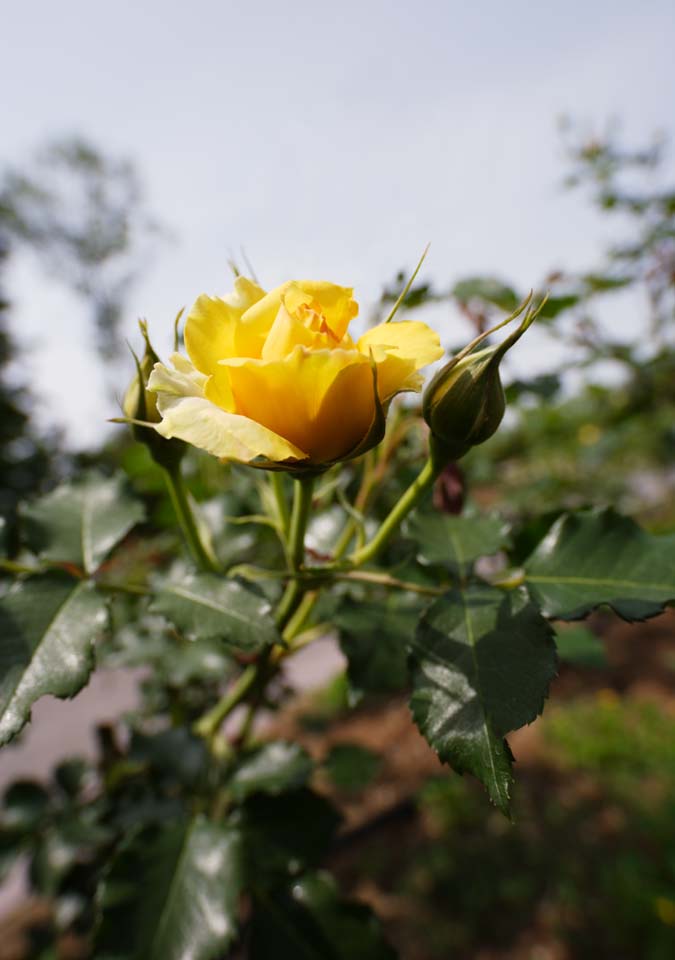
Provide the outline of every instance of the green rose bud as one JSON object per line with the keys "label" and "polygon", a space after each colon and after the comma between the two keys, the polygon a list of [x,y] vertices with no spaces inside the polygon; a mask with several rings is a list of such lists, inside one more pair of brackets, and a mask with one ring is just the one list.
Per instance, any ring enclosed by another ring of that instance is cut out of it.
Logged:
{"label": "green rose bud", "polygon": [[139,321],[139,325],[145,344],[144,354],[140,360],[132,350],[136,367],[136,373],[125,394],[122,405],[124,414],[130,423],[134,438],[147,446],[152,457],[159,465],[167,469],[174,468],[181,460],[188,446],[181,440],[164,438],[151,427],[143,424],[152,424],[160,422],[161,417],[157,409],[155,394],[147,390],[147,383],[155,364],[159,362],[159,358],[151,344],[145,321]]}
{"label": "green rose bud", "polygon": [[[499,373],[499,366],[503,357],[531,324],[542,308],[544,301],[534,310],[529,309],[531,294],[513,315],[476,339],[438,371],[427,387],[423,400],[423,415],[431,431],[430,445],[432,460],[439,469],[449,462],[460,459],[473,447],[483,443],[495,433],[504,415],[506,405],[504,392]],[[518,328],[499,345],[475,350],[487,337],[520,315],[527,308],[527,312]]]}

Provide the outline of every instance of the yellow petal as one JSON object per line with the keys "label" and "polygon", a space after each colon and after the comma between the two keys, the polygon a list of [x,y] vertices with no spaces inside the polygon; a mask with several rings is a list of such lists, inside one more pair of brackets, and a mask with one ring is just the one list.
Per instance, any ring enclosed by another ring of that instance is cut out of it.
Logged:
{"label": "yellow petal", "polygon": [[212,403],[201,393],[208,379],[193,367],[191,362],[174,354],[174,369],[158,363],[154,368],[147,387],[157,394],[157,407],[162,419],[154,428],[165,438],[176,437],[221,458],[248,462],[260,457],[276,462],[307,459],[307,454],[267,428],[243,416],[225,411]]}
{"label": "yellow petal", "polygon": [[380,325],[366,332],[357,342],[357,349],[365,354],[372,354],[377,367],[378,383],[378,391],[383,401],[403,390],[419,389],[422,379],[416,375],[418,370],[441,357],[443,353],[438,334],[421,321],[402,321]]}
{"label": "yellow petal", "polygon": [[264,291],[256,284],[244,277],[238,277],[235,282],[235,289],[233,293],[223,298],[212,298],[205,295],[200,296],[192,308],[186,320],[185,333],[185,340],[187,351],[196,368],[206,374],[213,374],[220,359],[236,355],[235,337],[236,329],[242,315],[255,303],[264,297]]}
{"label": "yellow petal", "polygon": [[282,303],[287,298],[287,308],[291,314],[301,306],[308,306],[316,303],[317,311],[324,316],[337,342],[341,341],[347,330],[350,321],[358,312],[358,304],[352,299],[353,289],[340,286],[323,281],[288,281],[271,291],[246,311],[238,328],[236,336],[236,355],[259,358],[262,354],[264,343],[273,326]]}
{"label": "yellow petal", "polygon": [[227,360],[222,364],[228,368],[237,411],[274,431],[307,453],[313,462],[326,463],[348,453],[368,431],[374,415],[372,376],[369,360],[357,351],[340,349],[312,351],[298,345],[284,360],[271,361],[236,359]]}
{"label": "yellow petal", "polygon": [[353,299],[353,288],[343,287],[323,281],[302,281],[296,281],[296,286],[303,292],[312,296],[321,306],[321,311],[337,340],[341,340],[346,333],[350,322],[358,313],[358,304]]}
{"label": "yellow petal", "polygon": [[262,360],[281,360],[290,354],[297,345],[316,350],[329,347],[335,344],[328,344],[326,335],[315,331],[287,309],[284,301],[278,311],[277,315],[267,336],[262,351]]}
{"label": "yellow petal", "polygon": [[175,396],[202,396],[204,388],[208,378],[202,373],[186,358],[175,352],[170,358],[173,368],[159,362],[155,364],[148,380],[147,389],[158,394],[162,393]]}

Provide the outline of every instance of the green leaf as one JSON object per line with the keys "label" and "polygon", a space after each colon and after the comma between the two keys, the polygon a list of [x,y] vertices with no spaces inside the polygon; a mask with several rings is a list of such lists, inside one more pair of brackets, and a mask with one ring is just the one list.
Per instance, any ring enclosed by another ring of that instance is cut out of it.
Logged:
{"label": "green leaf", "polygon": [[241,823],[246,845],[245,861],[248,885],[255,890],[268,890],[283,878],[304,868],[317,866],[321,862],[331,846],[341,818],[331,803],[326,798],[306,787],[274,795],[257,793],[248,797],[241,808]]}
{"label": "green leaf", "polygon": [[533,721],[542,710],[550,682],[556,674],[556,657],[552,629],[521,593],[504,594],[495,588],[476,585],[462,591],[454,590],[435,601],[420,620],[411,659],[414,690],[410,702],[414,720],[439,757],[460,773],[471,772],[484,783],[493,802],[508,815],[511,782],[511,752],[503,738],[506,733]]}
{"label": "green leaf", "polygon": [[137,731],[133,732],[128,754],[128,760],[146,767],[159,777],[166,781],[181,784],[192,789],[206,773],[209,765],[209,755],[203,739],[196,736],[186,727],[174,727],[152,734],[147,734]]}
{"label": "green leaf", "polygon": [[263,746],[243,759],[238,766],[228,784],[229,788],[235,797],[240,800],[254,793],[265,793],[274,795],[304,786],[313,771],[313,761],[303,748],[297,744],[280,741],[274,741]]}
{"label": "green leaf", "polygon": [[406,688],[409,680],[407,662],[409,645],[413,636],[421,605],[405,606],[392,597],[386,602],[355,601],[346,599],[333,619],[340,632],[341,649],[348,661],[348,677],[351,691],[358,696],[364,693],[383,693],[398,692]]}
{"label": "green leaf", "polygon": [[585,626],[574,626],[556,630],[556,644],[560,661],[584,667],[599,668],[606,668],[608,664],[605,647],[601,639]]}
{"label": "green leaf", "polygon": [[333,746],[324,762],[324,768],[334,787],[345,792],[359,792],[366,788],[378,774],[383,759],[376,753],[356,743],[338,743]]}
{"label": "green leaf", "polygon": [[81,480],[62,485],[30,505],[23,507],[21,513],[24,525],[24,538],[28,546],[44,560],[74,564],[92,574],[113,548],[144,515],[143,504],[127,494],[121,477],[106,478],[93,473]]}
{"label": "green leaf", "polygon": [[96,940],[95,956],[100,960],[215,960],[223,955],[235,937],[238,920],[238,901],[242,885],[240,834],[231,827],[210,822],[200,815],[188,822],[175,823],[160,829],[149,828],[136,835],[120,849],[99,891],[101,919]]}
{"label": "green leaf", "polygon": [[37,829],[47,812],[49,805],[49,796],[45,789],[38,783],[30,780],[18,780],[9,786],[4,795],[1,823],[3,828],[23,834],[29,834]]}
{"label": "green leaf", "polygon": [[321,872],[306,875],[275,895],[256,899],[251,931],[250,960],[269,960],[273,957],[293,958],[297,960],[395,960],[396,954],[384,938],[378,920],[366,905],[341,899],[334,881],[328,874]]}
{"label": "green leaf", "polygon": [[456,283],[451,293],[459,301],[465,304],[474,299],[478,299],[494,305],[508,312],[514,311],[522,299],[512,288],[496,278],[487,276],[479,276],[464,279]]}
{"label": "green leaf", "polygon": [[597,293],[618,290],[630,285],[634,282],[634,278],[630,276],[613,276],[589,273],[583,276],[582,280],[589,289],[590,292]]}
{"label": "green leaf", "polygon": [[574,307],[580,303],[582,298],[580,294],[570,294],[566,295],[554,296],[548,298],[539,315],[542,320],[550,320],[554,319],[560,314]]}
{"label": "green leaf", "polygon": [[249,653],[255,652],[278,641],[279,637],[271,613],[271,605],[260,593],[237,579],[225,579],[213,573],[190,574],[175,582],[167,581],[160,586],[151,606],[152,611],[162,614],[189,637],[194,639],[216,637],[223,639],[233,649]]}
{"label": "green leaf", "polygon": [[32,705],[42,696],[49,694],[62,698],[72,697],[85,685],[93,668],[93,644],[106,622],[105,600],[96,592],[92,584],[55,573],[19,581],[0,601],[0,635],[3,639],[0,655],[0,744],[4,744],[20,731],[29,718]]}
{"label": "green leaf", "polygon": [[667,603],[675,601],[675,536],[653,536],[646,533],[630,519],[621,516],[611,509],[596,509],[565,515],[555,522],[547,535],[525,563],[525,580],[531,597],[548,617],[565,620],[581,619],[600,605],[606,604],[627,621],[642,620],[662,612]]}
{"label": "green leaf", "polygon": [[418,514],[408,522],[407,533],[419,543],[418,557],[423,563],[447,565],[460,576],[466,576],[477,559],[482,556],[493,555],[509,544],[508,528],[502,519],[494,515],[460,516],[456,517],[436,514]]}

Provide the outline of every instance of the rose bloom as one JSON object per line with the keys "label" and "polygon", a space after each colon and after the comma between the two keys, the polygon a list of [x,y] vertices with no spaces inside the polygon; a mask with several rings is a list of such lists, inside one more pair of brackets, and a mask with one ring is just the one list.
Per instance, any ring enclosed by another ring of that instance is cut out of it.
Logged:
{"label": "rose bloom", "polygon": [[186,318],[185,343],[189,359],[174,353],[171,366],[155,364],[147,388],[155,393],[161,421],[154,428],[166,438],[178,437],[220,458],[261,466],[296,470],[313,469],[356,456],[378,443],[383,434],[385,409],[391,398],[402,391],[420,390],[422,379],[418,370],[442,356],[438,335],[422,322],[410,321],[385,323],[367,331],[355,343],[347,329],[359,310],[351,289],[320,281],[290,281],[268,293],[249,279],[238,277],[232,294],[221,299],[201,295]]}

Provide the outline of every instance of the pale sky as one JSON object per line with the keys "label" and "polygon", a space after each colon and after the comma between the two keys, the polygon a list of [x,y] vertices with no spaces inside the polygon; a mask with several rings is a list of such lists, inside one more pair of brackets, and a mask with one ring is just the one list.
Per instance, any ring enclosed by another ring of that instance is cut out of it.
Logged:
{"label": "pale sky", "polygon": [[[135,317],[146,316],[160,348],[167,349],[173,315],[202,292],[221,295],[230,288],[227,256],[244,245],[266,287],[300,276],[353,285],[363,313],[399,267],[413,264],[428,241],[432,242],[425,275],[444,287],[467,273],[492,272],[529,288],[551,267],[590,267],[612,235],[613,221],[596,216],[582,198],[560,188],[565,169],[555,118],[566,113],[590,130],[601,130],[611,117],[621,118],[627,139],[641,145],[658,129],[673,133],[675,6],[671,0],[636,2],[589,0],[535,5],[531,2],[379,2],[222,2],[153,0],[99,4],[77,0],[24,0],[4,5],[0,83],[3,95],[1,163],[17,163],[47,139],[77,132],[111,153],[133,157],[145,182],[150,208],[173,229],[174,239],[134,291],[125,328],[134,340]],[[93,442],[106,430],[105,417],[116,414],[103,390],[101,371],[91,353],[83,309],[25,258],[17,258],[7,275],[14,330],[26,350],[22,366],[41,399],[40,422],[65,424],[72,444]],[[521,352],[515,367],[546,361],[535,340]],[[444,310],[444,339],[457,343],[463,329]]]}

